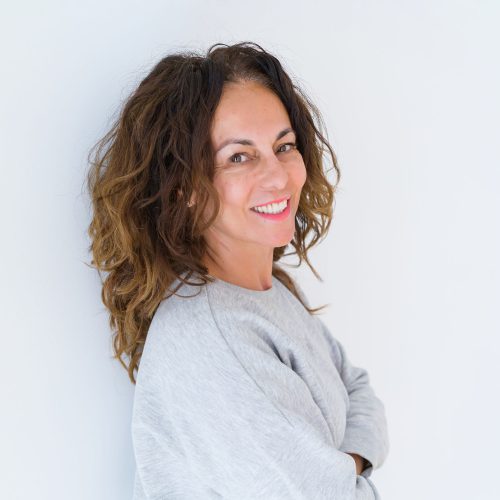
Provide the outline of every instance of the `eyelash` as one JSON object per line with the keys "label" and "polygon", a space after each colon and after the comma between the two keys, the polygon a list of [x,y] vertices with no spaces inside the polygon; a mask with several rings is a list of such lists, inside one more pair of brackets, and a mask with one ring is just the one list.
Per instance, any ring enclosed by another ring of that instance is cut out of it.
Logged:
{"label": "eyelash", "polygon": [[[240,161],[239,162],[235,162],[233,161],[234,157],[238,156],[243,155],[247,156],[247,154],[242,152],[238,153],[236,153],[229,157],[229,162],[234,164],[245,163]],[[281,151],[284,153],[294,151],[292,150],[296,149],[297,144],[295,142],[291,142],[289,143],[285,143],[280,146],[281,147],[289,145],[293,147],[290,150],[286,151]]]}

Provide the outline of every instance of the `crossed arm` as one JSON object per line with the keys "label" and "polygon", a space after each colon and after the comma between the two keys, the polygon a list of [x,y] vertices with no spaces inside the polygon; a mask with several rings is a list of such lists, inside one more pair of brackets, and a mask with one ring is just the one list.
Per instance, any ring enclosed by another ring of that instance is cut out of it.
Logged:
{"label": "crossed arm", "polygon": [[334,338],[324,323],[318,318],[322,326],[322,331],[330,347],[330,355],[337,368],[349,395],[350,404],[348,409],[345,435],[340,450],[352,456],[355,461],[358,474],[369,477],[374,469],[379,468],[384,462],[389,452],[389,443],[387,423],[384,405],[375,393],[370,383],[368,372],[364,369],[353,365],[347,356],[343,345]]}

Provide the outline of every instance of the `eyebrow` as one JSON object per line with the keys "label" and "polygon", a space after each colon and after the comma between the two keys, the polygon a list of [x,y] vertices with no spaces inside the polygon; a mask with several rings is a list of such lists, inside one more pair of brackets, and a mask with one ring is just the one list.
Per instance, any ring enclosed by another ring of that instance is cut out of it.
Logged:
{"label": "eyebrow", "polygon": [[[222,142],[216,152],[217,153],[226,146],[230,144],[237,144],[254,146],[255,145],[253,141],[247,139],[229,138]],[[278,140],[290,132],[296,133],[293,128],[289,127],[289,128],[284,129],[277,134],[276,140]]]}

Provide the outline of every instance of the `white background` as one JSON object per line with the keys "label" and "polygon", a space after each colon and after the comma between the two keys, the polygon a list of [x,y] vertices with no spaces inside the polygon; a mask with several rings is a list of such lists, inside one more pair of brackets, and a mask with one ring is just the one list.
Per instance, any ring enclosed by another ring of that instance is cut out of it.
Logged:
{"label": "white background", "polygon": [[90,260],[86,230],[90,217],[84,186],[87,150],[107,130],[121,102],[163,55],[178,50],[206,50],[211,43],[251,40],[274,52],[322,111],[331,144],[338,155],[342,176],[330,234],[310,256],[324,283],[318,282],[307,267],[296,271],[313,305],[332,304],[324,317],[333,334],[344,344],[352,362],[368,369],[373,387],[386,405],[391,443],[389,458],[372,476],[384,500],[499,499],[498,464],[500,408],[499,400],[500,210],[500,97],[500,3],[495,1],[330,1],[326,2],[120,1],[46,2],[2,2],[0,19],[1,78],[0,82],[1,208],[2,222],[1,355],[0,495],[1,499],[120,500],[131,498],[135,466],[129,428],[134,389],[121,365],[111,359],[111,341],[96,271],[84,264]]}

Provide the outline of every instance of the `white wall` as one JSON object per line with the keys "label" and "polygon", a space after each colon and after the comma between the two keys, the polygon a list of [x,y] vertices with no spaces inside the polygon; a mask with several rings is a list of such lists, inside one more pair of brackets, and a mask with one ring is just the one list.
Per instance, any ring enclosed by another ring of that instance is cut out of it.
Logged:
{"label": "white wall", "polygon": [[335,336],[345,344],[352,362],[368,368],[374,388],[386,404],[391,442],[390,456],[373,477],[384,500],[498,499],[500,487],[496,479],[500,441],[499,360],[500,352],[498,308],[500,296],[499,173],[500,3],[493,1],[416,1],[240,2],[218,1],[119,1],[2,3],[0,15],[1,99],[0,125],[2,192],[2,358],[0,364],[3,401],[0,431],[1,499],[120,500],[132,497],[134,463],[129,429],[133,389],[123,369],[111,357],[111,343],[97,275],[83,263],[88,261],[86,229],[90,216],[83,185],[88,147],[106,130],[121,102],[158,59],[174,49],[206,49],[211,43],[252,40],[277,53],[321,108],[343,172],[331,232],[311,256],[325,283],[318,283],[307,268],[297,271],[313,304],[332,303],[325,317]]}

